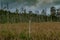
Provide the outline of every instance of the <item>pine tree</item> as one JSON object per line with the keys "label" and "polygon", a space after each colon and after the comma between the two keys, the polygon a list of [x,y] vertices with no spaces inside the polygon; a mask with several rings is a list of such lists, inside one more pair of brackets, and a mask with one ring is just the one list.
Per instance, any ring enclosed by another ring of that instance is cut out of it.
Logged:
{"label": "pine tree", "polygon": [[51,11],[50,9],[51,13],[51,21],[56,19],[53,18],[55,18],[56,12],[56,8],[55,7],[51,7]]}

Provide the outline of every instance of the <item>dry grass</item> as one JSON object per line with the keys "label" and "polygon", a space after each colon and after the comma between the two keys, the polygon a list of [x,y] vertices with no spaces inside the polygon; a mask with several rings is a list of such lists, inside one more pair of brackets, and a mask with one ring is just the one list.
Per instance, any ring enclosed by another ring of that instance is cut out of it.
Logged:
{"label": "dry grass", "polygon": [[[31,34],[30,35],[31,35],[31,40],[60,40],[60,23],[59,22],[42,22],[42,23],[31,23]],[[28,35],[27,35],[29,30],[28,28],[30,28],[28,26],[29,26],[28,23],[14,23],[14,24],[10,24],[10,23],[7,24],[7,23],[6,24],[0,24],[0,38],[1,38],[1,40],[2,40],[2,38],[5,38],[1,36],[4,34],[2,32],[3,29],[5,31],[6,30],[7,32],[4,33],[7,34],[8,33],[9,34],[11,32],[12,34],[10,34],[11,35],[13,34],[14,37],[16,38],[17,37],[17,40],[21,40],[19,38],[21,32],[23,34],[23,36],[27,36],[26,38],[28,38]],[[24,40],[29,40],[29,39],[24,39]],[[14,35],[17,35],[17,36],[14,36]],[[3,40],[5,40],[5,39],[3,39]],[[3,35],[6,36],[6,35]],[[13,39],[16,40],[16,39]],[[6,40],[8,40],[6,39]],[[8,35],[7,35],[8,36]],[[25,38],[25,37],[24,37]],[[11,39],[12,40],[12,39]]]}

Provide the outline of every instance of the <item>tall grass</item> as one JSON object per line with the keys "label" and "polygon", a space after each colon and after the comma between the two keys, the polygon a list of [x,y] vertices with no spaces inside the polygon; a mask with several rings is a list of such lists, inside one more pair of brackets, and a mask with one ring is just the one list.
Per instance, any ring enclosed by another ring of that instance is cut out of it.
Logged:
{"label": "tall grass", "polygon": [[34,34],[32,35],[30,39],[29,36],[29,35],[22,32],[19,34],[15,34],[9,31],[1,31],[0,34],[0,40],[60,40],[60,31],[59,33],[55,33],[51,31],[47,34],[43,33],[37,34],[38,35]]}
{"label": "tall grass", "polygon": [[[33,23],[31,24],[31,28],[30,39],[29,37],[28,28],[27,30],[28,26],[26,22],[26,24],[22,23],[18,23],[20,24],[9,24],[9,26],[6,25],[8,24],[0,24],[0,26],[1,28],[2,26],[2,30],[0,27],[0,35],[0,40],[60,40],[60,26],[59,28],[60,24],[60,23]],[[4,27],[8,27],[8,29],[6,28]],[[4,26],[3,27],[3,25],[4,25]],[[27,26],[27,27],[26,28],[26,26]],[[16,28],[15,29],[15,27],[16,27]],[[23,27],[25,28],[22,28]],[[18,30],[19,30],[19,31],[18,32]]]}

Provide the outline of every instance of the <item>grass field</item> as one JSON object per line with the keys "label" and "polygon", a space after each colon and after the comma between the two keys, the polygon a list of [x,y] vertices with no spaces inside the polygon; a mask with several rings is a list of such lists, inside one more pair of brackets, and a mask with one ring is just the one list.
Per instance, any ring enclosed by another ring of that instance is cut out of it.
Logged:
{"label": "grass field", "polygon": [[30,39],[29,36],[29,23],[14,23],[12,24],[8,23],[4,24],[0,24],[0,40],[60,40],[60,23],[58,22],[42,22],[40,23],[31,23],[30,28],[31,28],[30,33],[31,31],[30,35]]}

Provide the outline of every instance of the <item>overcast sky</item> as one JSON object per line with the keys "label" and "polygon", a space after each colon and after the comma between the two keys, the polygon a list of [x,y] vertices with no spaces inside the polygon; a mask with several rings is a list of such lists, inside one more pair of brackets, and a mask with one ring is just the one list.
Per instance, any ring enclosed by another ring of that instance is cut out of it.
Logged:
{"label": "overcast sky", "polygon": [[22,7],[26,8],[28,10],[38,10],[51,7],[52,6],[54,6],[59,7],[60,3],[60,0],[0,0],[0,8],[1,6],[1,1],[3,5],[6,5],[7,1],[9,3],[9,7],[11,10],[15,10],[16,8],[20,9]]}

